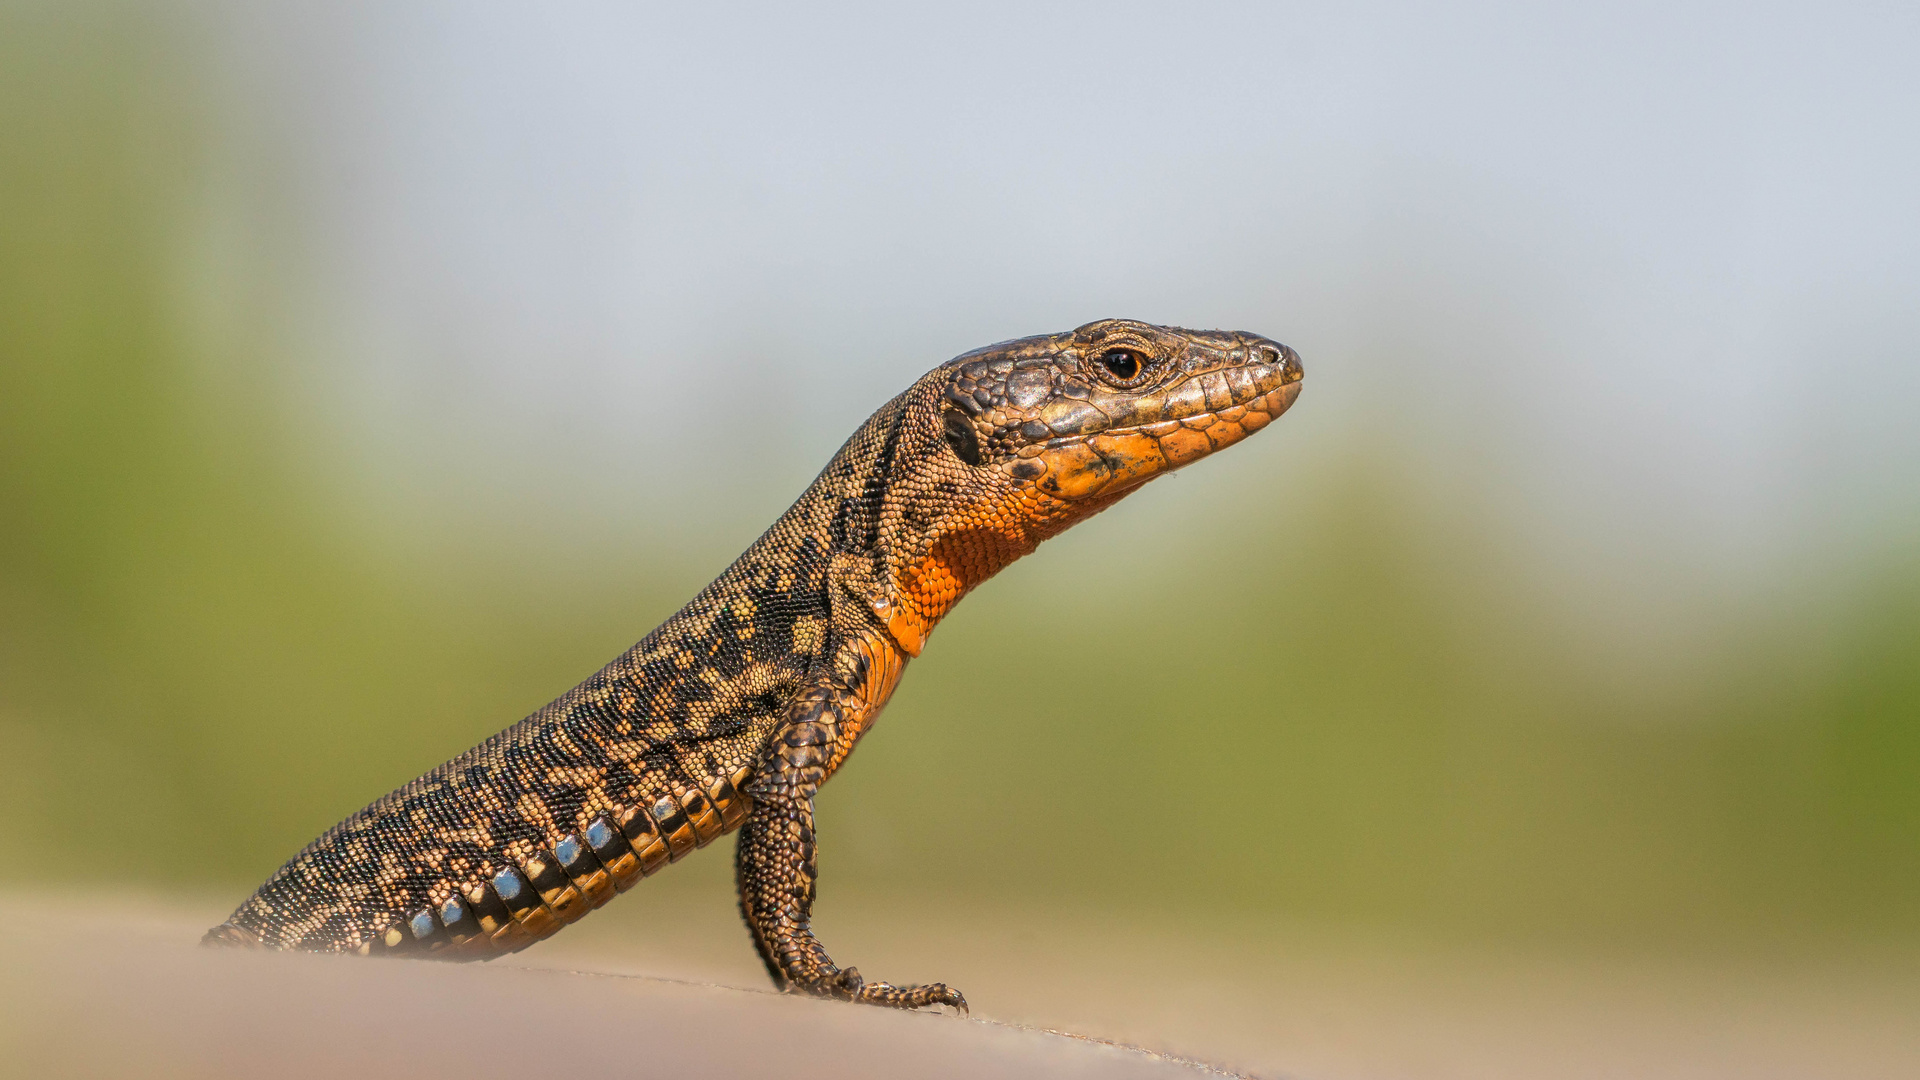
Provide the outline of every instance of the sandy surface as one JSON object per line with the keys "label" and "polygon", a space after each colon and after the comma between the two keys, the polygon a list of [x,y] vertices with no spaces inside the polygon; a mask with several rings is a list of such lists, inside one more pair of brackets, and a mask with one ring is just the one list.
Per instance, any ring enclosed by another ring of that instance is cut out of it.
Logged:
{"label": "sandy surface", "polygon": [[493,964],[460,966],[196,950],[198,932],[223,912],[172,901],[91,901],[1,894],[0,1038],[8,1075],[129,1077],[350,1076],[668,1076],[1185,1077],[1234,1074],[1300,1080],[1501,1077],[1909,1078],[1920,1075],[1920,976],[1909,953],[1761,963],[1595,955],[1495,955],[1242,925],[1181,930],[1041,912],[908,910],[843,897],[822,935],[872,978],[948,980],[969,993],[975,1017],[884,1012],[771,994],[730,908],[697,890],[617,904],[533,951]]}

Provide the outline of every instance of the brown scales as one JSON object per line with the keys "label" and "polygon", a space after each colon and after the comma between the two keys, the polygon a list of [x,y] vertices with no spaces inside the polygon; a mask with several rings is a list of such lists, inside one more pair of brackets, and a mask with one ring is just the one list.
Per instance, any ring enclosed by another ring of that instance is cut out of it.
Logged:
{"label": "brown scales", "polygon": [[776,985],[812,994],[898,1007],[966,1004],[944,984],[896,988],[835,965],[809,929],[815,870],[812,798],[875,720],[934,626],[967,592],[1039,544],[1160,475],[1241,440],[1279,416],[1297,396],[1302,369],[1291,350],[1254,334],[1193,331],[1108,319],[1062,334],[1021,339],[966,354],[935,369],[867,420],[790,510],[689,605],[591,678],[525,720],[353,815],[297,854],[205,940],[283,949],[484,959],[518,950],[557,931],[671,862],[737,828],[740,907]]}

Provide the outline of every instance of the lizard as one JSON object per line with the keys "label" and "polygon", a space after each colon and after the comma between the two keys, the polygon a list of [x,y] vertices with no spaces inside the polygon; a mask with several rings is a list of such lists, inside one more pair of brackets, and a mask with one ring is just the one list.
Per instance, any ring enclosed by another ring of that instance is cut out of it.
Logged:
{"label": "lizard", "polygon": [[1190,330],[1110,318],[1061,333],[1012,340],[962,354],[930,371],[862,424],[792,507],[692,601],[605,668],[535,713],[350,816],[297,853],[202,941],[209,945],[468,960],[505,956],[547,937],[693,851],[736,829],[739,909],[777,989],[896,1008],[967,1007],[964,995],[942,983],[896,986],[836,965],[810,929],[816,877],[813,798],[870,729],[936,624],[969,591],[1040,544],[1161,476],[1244,439],[1279,417],[1296,399],[1304,370],[1294,350],[1253,333]]}

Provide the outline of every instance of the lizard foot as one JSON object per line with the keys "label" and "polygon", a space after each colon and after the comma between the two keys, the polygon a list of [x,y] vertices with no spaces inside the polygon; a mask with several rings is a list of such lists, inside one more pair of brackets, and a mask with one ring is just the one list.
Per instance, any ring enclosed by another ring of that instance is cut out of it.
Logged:
{"label": "lizard foot", "polygon": [[796,989],[817,996],[900,1009],[916,1009],[939,1005],[951,1006],[966,1016],[969,1011],[964,995],[942,983],[898,987],[885,982],[867,983],[854,967],[849,967],[807,984],[796,984]]}

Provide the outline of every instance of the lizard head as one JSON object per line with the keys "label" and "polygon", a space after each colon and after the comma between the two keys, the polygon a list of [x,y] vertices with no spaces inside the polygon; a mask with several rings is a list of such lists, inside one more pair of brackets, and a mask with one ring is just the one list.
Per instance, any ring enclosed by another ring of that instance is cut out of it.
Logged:
{"label": "lizard head", "polygon": [[1104,509],[1148,481],[1245,439],[1280,416],[1298,396],[1303,371],[1293,350],[1256,334],[1161,327],[1131,320],[1101,320],[1069,332],[1015,340],[967,353],[938,368],[909,392],[909,426],[924,434],[923,448],[890,486],[883,514],[896,541],[886,553],[888,586],[873,605],[905,651],[917,656],[931,627],[964,593],[1047,538]]}
{"label": "lizard head", "polygon": [[1005,343],[957,358],[941,401],[942,429],[954,455],[973,469],[989,469],[1033,492],[1039,504],[1076,520],[1075,507],[1100,508],[1149,480],[1242,440],[1282,414],[1298,394],[1302,372],[1298,356],[1287,347],[1257,335],[1160,327],[1127,320],[1102,320],[1067,333]]}

